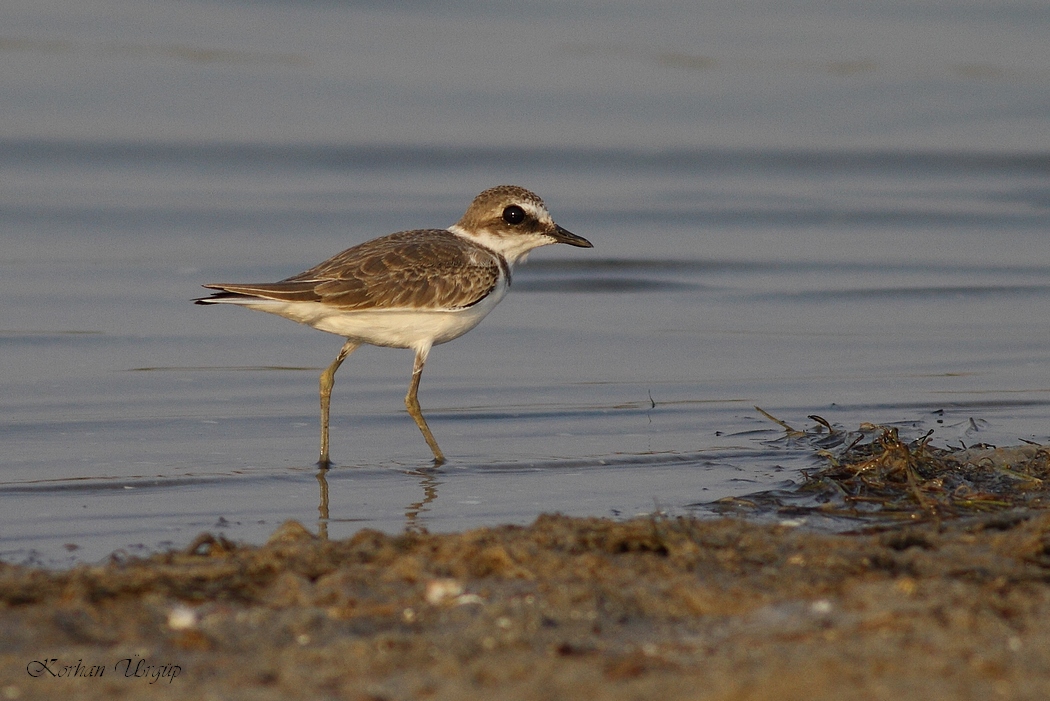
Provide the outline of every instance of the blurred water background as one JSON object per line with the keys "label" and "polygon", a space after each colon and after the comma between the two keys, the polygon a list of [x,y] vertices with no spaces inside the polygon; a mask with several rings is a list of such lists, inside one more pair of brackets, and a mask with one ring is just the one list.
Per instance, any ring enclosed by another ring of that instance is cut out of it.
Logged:
{"label": "blurred water background", "polygon": [[[1050,5],[1032,2],[869,0],[862,2],[622,2],[427,3],[249,0],[5,0],[0,18],[0,560],[58,565],[187,544],[202,530],[257,543],[289,517],[338,538],[362,528],[447,530],[530,521],[541,512],[618,517],[652,512],[699,513],[714,499],[788,485],[818,459],[753,408],[757,406],[801,429],[817,415],[844,429],[879,421],[942,444],[1050,442]],[[299,272],[355,243],[396,230],[451,225],[478,191],[503,182],[524,185],[544,197],[557,222],[594,242],[595,249],[543,248],[517,271],[512,292],[478,329],[430,354],[420,401],[449,462],[437,471],[403,404],[412,352],[363,348],[340,369],[333,398],[332,471],[317,472],[317,377],[342,340],[262,313],[191,305],[203,282],[275,280]]]}

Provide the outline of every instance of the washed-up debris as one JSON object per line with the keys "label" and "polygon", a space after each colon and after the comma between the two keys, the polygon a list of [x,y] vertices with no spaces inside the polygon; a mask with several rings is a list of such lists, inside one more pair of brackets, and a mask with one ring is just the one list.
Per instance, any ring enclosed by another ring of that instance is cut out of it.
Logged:
{"label": "washed-up debris", "polygon": [[[812,432],[800,432],[762,411],[785,430],[791,439],[812,436],[814,446],[836,444],[834,449],[817,448],[817,455],[827,464],[817,469],[803,471],[803,481],[795,488],[721,500],[716,505],[719,511],[773,511],[781,515],[819,515],[838,518],[917,521],[960,517],[1013,509],[1041,509],[1050,507],[1050,446],[1031,443],[1007,447],[982,445],[940,448],[931,444],[932,431],[912,441],[902,439],[897,428],[865,423],[855,432],[836,431],[828,421],[811,416],[820,426]],[[829,442],[829,433],[838,435]]]}

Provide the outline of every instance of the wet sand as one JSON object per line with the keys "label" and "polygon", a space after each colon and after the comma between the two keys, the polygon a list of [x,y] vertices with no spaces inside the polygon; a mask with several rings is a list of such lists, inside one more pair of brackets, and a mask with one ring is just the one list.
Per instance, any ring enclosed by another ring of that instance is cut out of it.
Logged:
{"label": "wet sand", "polygon": [[294,521],[283,524],[263,547],[239,545],[204,534],[189,549],[58,572],[0,564],[0,697],[5,698],[74,698],[625,699],[1050,699],[1050,514],[1027,510],[894,527],[877,534],[826,534],[738,519],[641,518],[622,522],[547,515],[527,527],[486,528],[455,534],[361,532],[346,541],[322,540]]}

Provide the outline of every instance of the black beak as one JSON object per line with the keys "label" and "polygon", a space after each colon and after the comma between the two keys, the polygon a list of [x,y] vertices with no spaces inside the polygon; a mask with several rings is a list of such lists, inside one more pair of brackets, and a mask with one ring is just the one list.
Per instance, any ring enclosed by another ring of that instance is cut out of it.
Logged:
{"label": "black beak", "polygon": [[578,236],[559,226],[555,225],[554,232],[547,232],[553,239],[559,243],[563,243],[578,247],[587,248],[592,248],[593,246],[589,241],[582,237]]}

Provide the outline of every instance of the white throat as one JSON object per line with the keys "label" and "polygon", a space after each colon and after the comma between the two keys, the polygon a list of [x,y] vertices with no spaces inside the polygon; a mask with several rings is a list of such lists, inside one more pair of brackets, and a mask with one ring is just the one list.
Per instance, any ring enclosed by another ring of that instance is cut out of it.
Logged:
{"label": "white throat", "polygon": [[501,235],[495,234],[486,229],[475,231],[468,231],[457,225],[452,225],[447,229],[452,233],[482,246],[499,254],[506,259],[507,263],[512,266],[519,262],[524,262],[529,252],[538,247],[555,243],[551,238],[540,234],[517,234]]}

